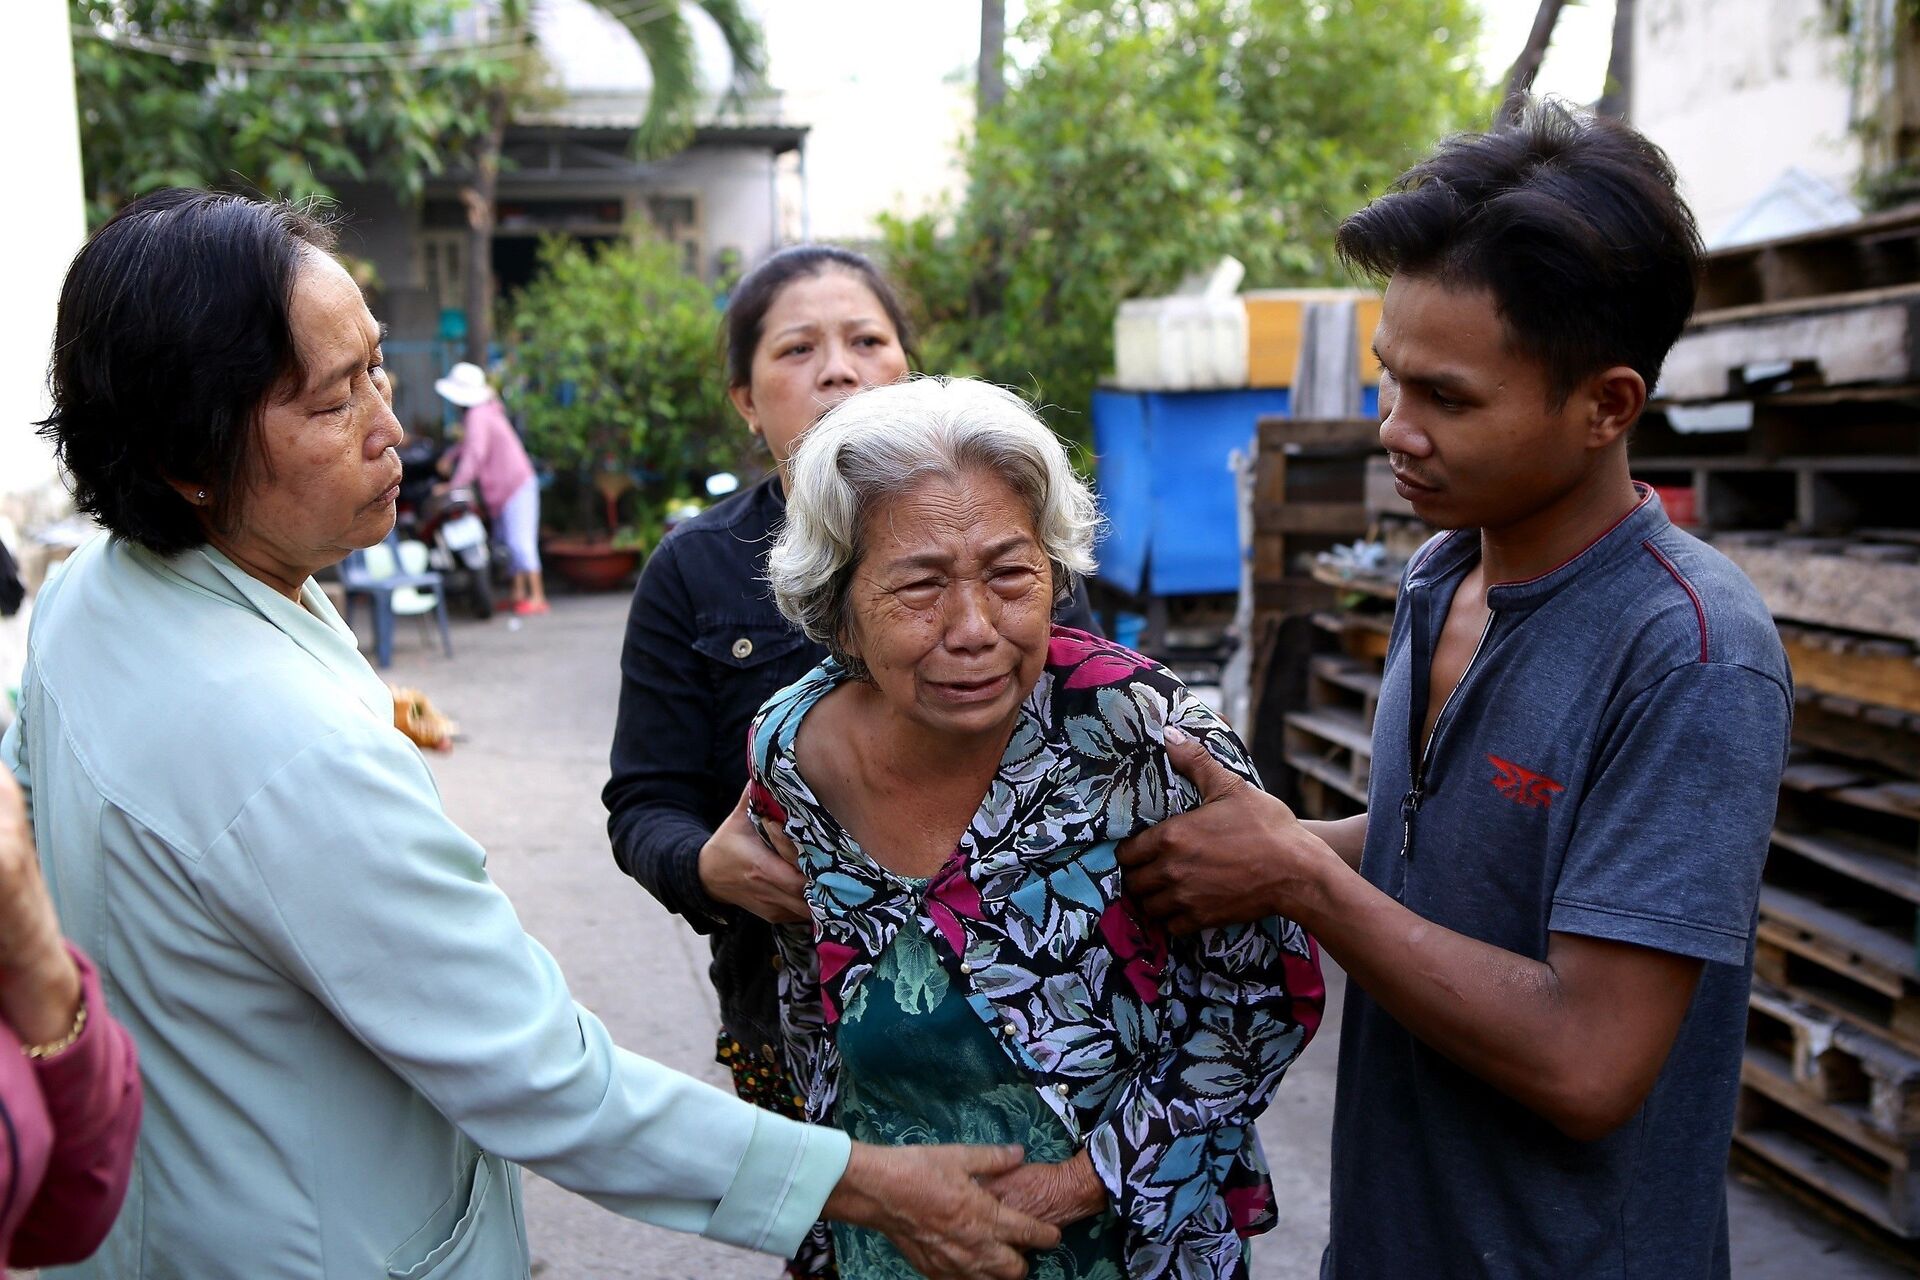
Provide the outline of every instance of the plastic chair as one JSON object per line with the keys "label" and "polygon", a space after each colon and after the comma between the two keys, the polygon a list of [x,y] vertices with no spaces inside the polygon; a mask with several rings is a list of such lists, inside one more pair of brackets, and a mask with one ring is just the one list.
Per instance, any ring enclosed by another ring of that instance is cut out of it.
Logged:
{"label": "plastic chair", "polygon": [[391,535],[383,542],[349,555],[339,568],[347,599],[346,621],[351,628],[357,601],[366,600],[372,611],[377,665],[390,667],[396,616],[417,616],[424,622],[427,614],[435,613],[446,657],[453,656],[442,574],[428,568],[428,549],[417,541],[401,541]]}

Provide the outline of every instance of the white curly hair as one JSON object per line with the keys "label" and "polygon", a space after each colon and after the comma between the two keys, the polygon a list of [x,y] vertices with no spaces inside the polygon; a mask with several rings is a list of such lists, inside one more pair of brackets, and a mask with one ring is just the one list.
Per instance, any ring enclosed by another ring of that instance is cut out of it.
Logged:
{"label": "white curly hair", "polygon": [[1040,547],[1052,565],[1054,590],[1063,600],[1094,567],[1092,544],[1101,520],[1089,487],[1075,474],[1062,443],[1020,396],[993,384],[969,378],[919,377],[858,392],[837,406],[805,434],[789,462],[786,524],[769,555],[768,577],[780,612],[858,673],[844,648],[852,575],[862,556],[866,519],[882,502],[907,492],[929,477],[957,478],[974,469],[998,476],[1026,503]]}

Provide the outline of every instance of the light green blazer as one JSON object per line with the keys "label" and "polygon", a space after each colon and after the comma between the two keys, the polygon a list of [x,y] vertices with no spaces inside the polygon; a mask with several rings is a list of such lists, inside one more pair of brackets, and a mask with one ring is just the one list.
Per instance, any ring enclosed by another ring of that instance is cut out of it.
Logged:
{"label": "light green blazer", "polygon": [[323,594],[309,581],[297,606],[207,548],[166,559],[106,536],[79,550],[37,600],[19,718],[0,745],[0,757],[28,790],[35,833],[64,928],[98,961],[111,1005],[137,1038],[148,1099],[133,1185],[112,1236],[78,1275],[145,1280],[496,1279],[528,1275],[518,1164],[629,1217],[784,1256],[797,1246],[849,1159],[845,1136],[782,1119],[613,1045],[602,1023],[571,1000],[562,974],[485,872],[483,851],[447,818],[420,753],[392,727],[390,695]]}

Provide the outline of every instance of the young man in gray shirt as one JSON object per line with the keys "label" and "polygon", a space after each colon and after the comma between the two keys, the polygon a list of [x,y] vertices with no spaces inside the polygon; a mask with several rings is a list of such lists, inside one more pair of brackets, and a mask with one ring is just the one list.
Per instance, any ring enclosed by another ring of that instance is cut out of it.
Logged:
{"label": "young man in gray shirt", "polygon": [[1535,103],[1510,127],[1449,141],[1340,229],[1341,255],[1388,286],[1375,346],[1382,362],[1381,433],[1401,493],[1440,533],[1414,557],[1403,580],[1374,728],[1368,816],[1308,824],[1169,734],[1175,761],[1210,801],[1122,846],[1131,892],[1178,930],[1278,913],[1302,923],[1349,974],[1335,1105],[1331,1235],[1322,1276],[1727,1277],[1724,1179],[1742,1052],[1758,890],[1789,733],[1792,685],[1778,636],[1757,593],[1730,561],[1670,524],[1655,495],[1629,478],[1626,440],[1693,305],[1700,251],[1696,228],[1659,149],[1621,124]]}

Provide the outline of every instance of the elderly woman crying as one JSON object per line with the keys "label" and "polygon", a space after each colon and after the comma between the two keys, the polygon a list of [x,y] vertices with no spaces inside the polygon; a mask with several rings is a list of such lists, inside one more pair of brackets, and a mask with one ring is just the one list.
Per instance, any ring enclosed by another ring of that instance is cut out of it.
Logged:
{"label": "elderly woman crying", "polygon": [[[1235,774],[1256,781],[1241,742],[1168,671],[1123,648],[1050,623],[1054,605],[1090,567],[1095,506],[1056,438],[1016,396],[977,381],[924,379],[865,391],[839,405],[805,438],[793,460],[788,522],[768,561],[780,609],[830,651],[827,660],[765,705],[752,730],[753,807],[772,844],[798,858],[812,921],[783,935],[782,1016],[786,1055],[811,1117],[878,1144],[966,1141],[1023,1144],[1028,1163],[988,1184],[1006,1201],[1064,1228],[1061,1245],[1033,1260],[1034,1277],[1233,1277],[1248,1273],[1246,1238],[1272,1225],[1271,1187],[1253,1123],[1318,1023],[1324,994],[1312,940],[1286,919],[1169,938],[1137,912],[1123,890],[1114,844],[1200,799],[1170,765],[1163,743],[1190,734]],[[833,1227],[833,1245],[845,1280],[912,1275],[901,1255],[874,1232]]]}

